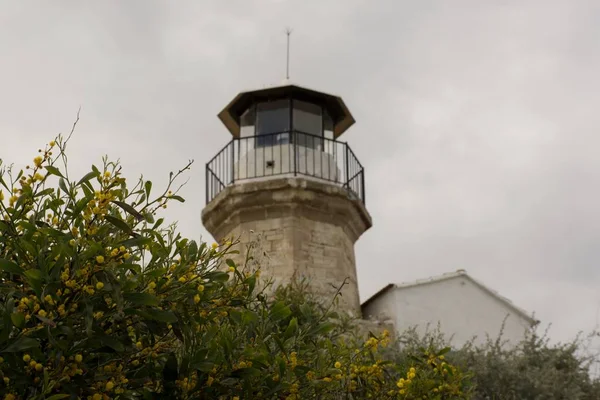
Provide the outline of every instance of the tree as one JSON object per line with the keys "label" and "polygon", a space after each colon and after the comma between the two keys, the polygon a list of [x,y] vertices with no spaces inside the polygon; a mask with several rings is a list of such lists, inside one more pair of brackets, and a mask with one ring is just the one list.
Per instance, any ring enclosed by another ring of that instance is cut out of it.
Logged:
{"label": "tree", "polygon": [[191,164],[171,175],[167,187],[155,196],[152,183],[141,179],[130,190],[118,164],[105,158],[101,167],[92,166],[91,171],[77,181],[70,178],[67,167],[66,140],[60,136],[43,148],[27,169],[14,174],[10,166],[0,169],[0,378],[0,393],[4,399],[103,399],[170,398],[195,399],[400,398],[463,399],[469,395],[468,379],[459,369],[443,361],[443,352],[430,349],[401,364],[385,361],[380,350],[391,341],[387,333],[364,340],[353,336],[349,318],[319,304],[307,293],[289,286],[269,295],[260,282],[260,270],[248,261],[239,266],[228,258],[237,243],[233,240],[209,245],[184,238],[159,215],[169,202],[184,202],[174,185]]}

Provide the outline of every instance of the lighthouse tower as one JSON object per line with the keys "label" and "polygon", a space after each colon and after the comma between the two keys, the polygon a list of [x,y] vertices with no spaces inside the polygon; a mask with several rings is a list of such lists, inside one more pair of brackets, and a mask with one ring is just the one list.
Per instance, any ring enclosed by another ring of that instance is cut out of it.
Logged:
{"label": "lighthouse tower", "polygon": [[312,291],[329,298],[346,281],[341,291],[340,305],[344,310],[360,317],[360,307],[355,259],[354,244],[364,232],[372,226],[371,218],[365,207],[365,185],[364,168],[347,143],[337,140],[355,122],[350,112],[340,97],[291,84],[240,93],[217,115],[233,137],[206,165],[206,206],[202,212],[202,222],[217,241],[232,238],[241,239],[238,263],[243,263],[247,246],[259,234],[262,252],[267,253],[269,265],[263,274],[271,277],[276,284],[284,284],[293,279],[306,279]]}

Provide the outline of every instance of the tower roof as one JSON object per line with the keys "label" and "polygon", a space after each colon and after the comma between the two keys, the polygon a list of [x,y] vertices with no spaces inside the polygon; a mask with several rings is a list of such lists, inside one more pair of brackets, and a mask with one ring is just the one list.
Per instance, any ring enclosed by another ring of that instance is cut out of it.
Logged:
{"label": "tower roof", "polygon": [[339,136],[355,123],[354,119],[341,97],[313,90],[293,84],[286,84],[252,91],[240,92],[218,115],[219,118],[235,138],[240,136],[240,119],[243,113],[251,106],[259,102],[283,98],[292,98],[317,104],[323,105],[329,114],[333,122],[333,134],[336,139]]}

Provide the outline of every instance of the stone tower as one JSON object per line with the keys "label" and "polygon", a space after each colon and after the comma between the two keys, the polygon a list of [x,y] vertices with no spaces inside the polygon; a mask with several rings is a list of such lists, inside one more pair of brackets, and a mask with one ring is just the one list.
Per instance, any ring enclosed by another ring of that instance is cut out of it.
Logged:
{"label": "stone tower", "polygon": [[204,225],[217,241],[233,237],[241,240],[239,263],[244,261],[246,246],[259,234],[261,238],[261,251],[267,254],[268,260],[264,275],[270,275],[276,284],[288,282],[292,278],[305,278],[314,292],[330,297],[346,279],[339,305],[359,317],[360,307],[355,260],[354,243],[372,225],[371,218],[365,207],[364,169],[348,145],[337,140],[355,121],[340,97],[289,84],[280,86],[240,93],[217,115],[234,138],[206,164],[206,206],[201,213]]}

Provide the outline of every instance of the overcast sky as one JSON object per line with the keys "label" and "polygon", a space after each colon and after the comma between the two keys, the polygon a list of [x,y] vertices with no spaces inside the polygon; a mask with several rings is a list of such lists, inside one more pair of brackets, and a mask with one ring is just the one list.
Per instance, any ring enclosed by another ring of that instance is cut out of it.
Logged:
{"label": "overcast sky", "polygon": [[591,331],[598,321],[600,301],[600,156],[600,82],[599,5],[598,1],[399,1],[317,0],[281,1],[18,1],[0,0],[0,158],[21,165],[28,163],[39,147],[70,127],[81,105],[81,120],[71,146],[72,171],[84,174],[93,162],[99,164],[104,154],[121,159],[127,176],[133,180],[140,174],[163,185],[169,172],[183,166],[188,159],[196,160],[183,193],[188,202],[167,209],[168,218],[179,221],[184,235],[213,241],[201,225],[200,212],[204,205],[204,165],[231,137],[215,116],[239,91],[280,83],[285,73],[285,26],[293,27],[291,73],[293,82],[342,96],[358,122],[341,139],[348,141],[366,168],[367,204],[375,225],[357,242],[357,265],[362,301],[388,283],[409,281],[462,268],[546,323],[552,323],[551,337],[566,340],[581,330]]}

